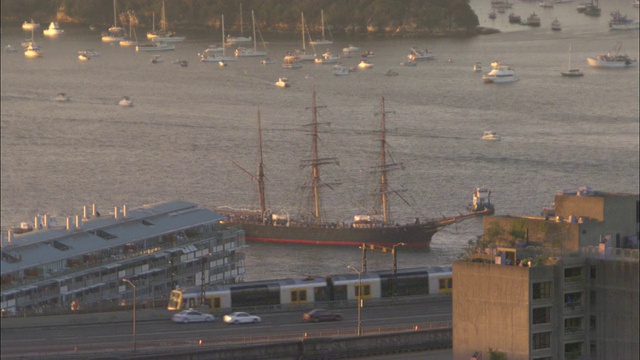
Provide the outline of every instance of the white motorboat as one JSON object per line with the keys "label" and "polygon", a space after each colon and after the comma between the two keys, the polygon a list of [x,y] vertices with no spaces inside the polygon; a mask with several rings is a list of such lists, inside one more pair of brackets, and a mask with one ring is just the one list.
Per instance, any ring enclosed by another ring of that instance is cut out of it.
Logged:
{"label": "white motorboat", "polygon": [[279,77],[278,81],[274,84],[277,86],[282,88],[286,88],[290,86],[289,80],[285,77]]}
{"label": "white motorboat", "polygon": [[483,140],[488,140],[492,141],[499,140],[502,138],[494,131],[486,130],[488,131],[484,131],[482,137]]}
{"label": "white motorboat", "polygon": [[[321,19],[322,37],[321,39],[311,40],[309,43],[314,46],[319,45],[332,45],[333,43],[333,39],[327,39],[325,36],[325,29],[324,14],[322,9],[321,11]],[[331,36],[330,28],[329,32]]]}
{"label": "white motorboat", "polygon": [[494,62],[492,65],[492,70],[488,73],[482,76],[483,81],[486,83],[507,83],[514,82],[518,80],[513,69],[509,66]]}
{"label": "white motorboat", "polygon": [[590,66],[598,68],[622,68],[629,67],[637,65],[637,59],[632,59],[629,55],[620,53],[621,44],[617,45],[615,54],[608,53],[603,55],[599,55],[593,58],[592,57],[586,58]]}
{"label": "white motorboat", "polygon": [[119,102],[119,105],[123,107],[131,107],[133,106],[133,102],[128,96],[124,96]]}
{"label": "white motorboat", "polygon": [[37,58],[43,56],[42,51],[39,45],[34,42],[31,42],[27,47],[24,53],[27,58]]}
{"label": "white motorboat", "polygon": [[476,62],[473,67],[474,72],[482,72],[482,66],[480,62]]}
{"label": "white motorboat", "polygon": [[369,69],[373,68],[373,64],[369,62],[365,59],[364,59],[362,60],[361,60],[357,67],[360,69]]}
{"label": "white motorboat", "polygon": [[22,25],[22,29],[26,31],[31,31],[36,29],[40,27],[40,24],[35,22],[32,18],[30,21],[30,22],[25,21]]}
{"label": "white motorboat", "polygon": [[343,54],[348,55],[352,54],[356,52],[360,51],[360,48],[354,45],[350,44],[347,47],[343,48]]}
{"label": "white motorboat", "polygon": [[327,51],[322,56],[322,58],[319,58],[314,60],[316,64],[333,64],[338,63],[340,59],[338,56],[334,55]]}
{"label": "white motorboat", "polygon": [[417,48],[418,47],[411,47],[410,52],[407,56],[408,59],[412,61],[420,61],[431,60],[435,58],[435,57],[430,51]]}
{"label": "white motorboat", "polygon": [[81,56],[83,56],[89,58],[96,57],[100,55],[100,53],[92,49],[87,49],[89,50],[84,50],[78,51],[78,55]]}
{"label": "white motorboat", "polygon": [[[237,48],[235,53],[236,57],[260,57],[268,55],[266,51],[258,51],[256,37],[255,38],[256,33],[255,18],[254,11],[252,10],[253,36],[253,49],[241,47]],[[264,41],[263,44],[264,47]]]}
{"label": "white motorboat", "polygon": [[584,75],[584,73],[578,68],[574,68],[572,67],[571,54],[571,43],[569,49],[569,54],[568,65],[567,69],[562,70],[561,73],[562,76],[571,77],[579,77]]}
{"label": "white motorboat", "polygon": [[175,46],[162,42],[146,42],[148,43],[141,44],[136,46],[136,51],[168,51],[175,50]]}
{"label": "white motorboat", "polygon": [[102,32],[102,41],[108,43],[121,42],[119,41],[124,40],[125,32],[123,28],[117,26],[117,17],[116,0],[113,1],[114,11],[114,23],[113,27],[110,27],[107,32]]}
{"label": "white motorboat", "polygon": [[78,57],[79,60],[84,61],[88,61],[92,58],[88,55],[84,54],[79,54]]}
{"label": "white motorboat", "polygon": [[554,31],[561,31],[562,29],[562,28],[561,24],[557,18],[553,20],[551,24],[551,29]]}
{"label": "white motorboat", "polygon": [[639,30],[639,22],[629,18],[618,11],[611,12],[611,19],[609,22],[610,30],[614,31],[619,30]]}
{"label": "white motorboat", "polygon": [[45,36],[56,36],[64,34],[64,30],[60,28],[56,22],[51,22],[48,28],[42,31]]}
{"label": "white motorboat", "polygon": [[338,76],[342,76],[349,75],[350,72],[348,68],[343,66],[336,65],[333,69],[333,75]]}
{"label": "white motorboat", "polygon": [[54,101],[59,102],[66,102],[70,101],[70,100],[69,96],[64,93],[59,93],[54,97]]}

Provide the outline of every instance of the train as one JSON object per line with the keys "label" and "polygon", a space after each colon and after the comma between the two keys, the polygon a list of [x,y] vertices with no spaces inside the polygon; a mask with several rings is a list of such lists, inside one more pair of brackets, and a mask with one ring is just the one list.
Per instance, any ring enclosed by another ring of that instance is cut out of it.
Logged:
{"label": "train", "polygon": [[[207,307],[212,311],[250,307],[264,307],[284,305],[304,305],[334,301],[377,299],[399,296],[442,294],[452,294],[452,266],[433,266],[418,268],[398,269],[395,274],[391,270],[375,271],[334,275],[324,277],[314,276],[298,279],[290,279],[269,280],[220,285],[210,285],[176,289],[171,292],[167,308],[169,310],[181,310],[203,306]],[[201,298],[204,291],[204,299]]]}

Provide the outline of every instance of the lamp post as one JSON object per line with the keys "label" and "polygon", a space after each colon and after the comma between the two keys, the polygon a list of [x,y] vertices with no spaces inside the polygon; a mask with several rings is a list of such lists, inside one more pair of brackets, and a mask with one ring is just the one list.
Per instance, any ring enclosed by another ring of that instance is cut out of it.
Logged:
{"label": "lamp post", "polygon": [[394,286],[393,291],[393,295],[397,295],[397,262],[396,251],[396,247],[401,246],[405,246],[406,244],[402,242],[398,243],[397,243],[392,246],[392,254],[393,260],[392,271],[394,279],[393,280],[393,284]]}
{"label": "lamp post", "polygon": [[359,271],[354,267],[348,264],[348,268],[354,271],[358,274],[358,300],[357,321],[357,336],[360,336],[362,333],[361,318],[362,296],[362,288],[361,275],[361,271]]}
{"label": "lamp post", "polygon": [[125,278],[122,279],[122,280],[132,286],[133,290],[133,350],[135,353],[136,349],[136,286],[129,280]]}

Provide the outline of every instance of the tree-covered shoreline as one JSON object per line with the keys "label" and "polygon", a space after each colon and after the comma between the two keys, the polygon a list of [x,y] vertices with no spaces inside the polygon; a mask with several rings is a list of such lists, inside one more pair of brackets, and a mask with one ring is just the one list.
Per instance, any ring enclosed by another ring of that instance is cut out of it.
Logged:
{"label": "tree-covered shoreline", "polygon": [[[477,34],[478,18],[469,5],[470,0],[257,0],[165,0],[167,26],[171,29],[220,29],[221,14],[225,15],[225,28],[232,32],[240,29],[240,12],[241,4],[245,30],[250,26],[250,12],[254,9],[258,27],[265,32],[292,34],[300,31],[301,12],[311,32],[319,31],[320,25],[320,10],[324,11],[325,21],[333,33],[338,36],[357,34],[411,37],[436,36],[468,36]],[[18,23],[31,19],[41,23],[56,21],[62,24],[73,24],[91,26],[101,29],[113,24],[113,0],[1,0],[0,18],[3,24]],[[122,26],[128,26],[129,17],[135,26],[147,29],[152,28],[154,16],[158,27],[162,6],[162,0],[117,0],[118,23]]]}

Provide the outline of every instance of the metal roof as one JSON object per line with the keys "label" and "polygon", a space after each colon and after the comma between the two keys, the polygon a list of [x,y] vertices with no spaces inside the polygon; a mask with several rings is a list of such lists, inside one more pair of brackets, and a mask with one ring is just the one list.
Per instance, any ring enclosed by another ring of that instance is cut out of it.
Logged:
{"label": "metal roof", "polygon": [[[37,230],[15,236],[10,244],[2,243],[1,273],[4,274],[74,257],[85,254],[123,245],[135,241],[177,231],[199,225],[219,222],[224,216],[189,202],[177,201],[146,205],[136,209],[128,210],[125,218],[120,210],[117,219],[112,214],[88,219],[81,224],[81,228],[75,228],[75,221],[71,221],[72,225],[70,230],[65,230],[67,226]],[[4,254],[19,260],[15,261],[8,261]],[[101,233],[102,237],[95,234]]]}

